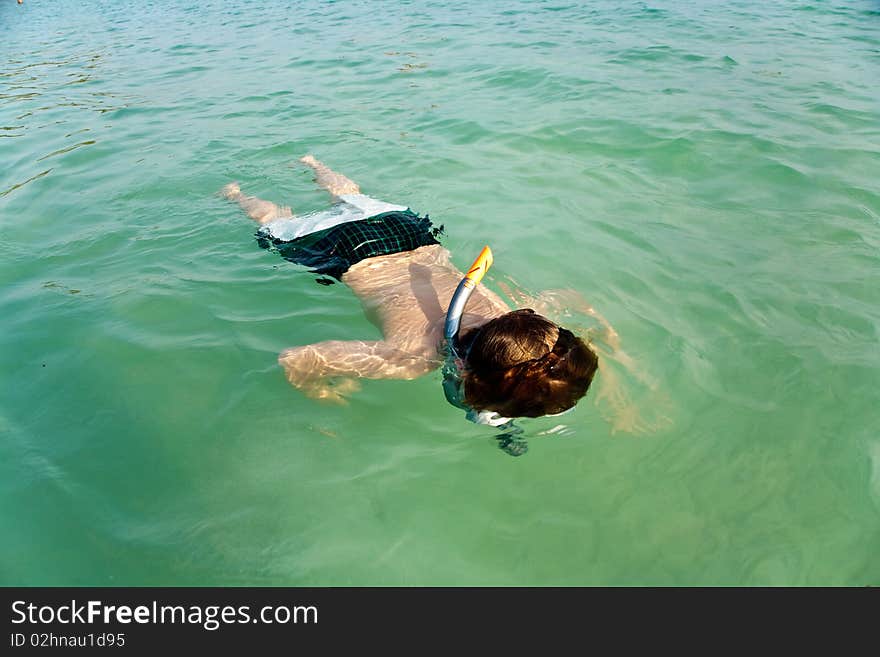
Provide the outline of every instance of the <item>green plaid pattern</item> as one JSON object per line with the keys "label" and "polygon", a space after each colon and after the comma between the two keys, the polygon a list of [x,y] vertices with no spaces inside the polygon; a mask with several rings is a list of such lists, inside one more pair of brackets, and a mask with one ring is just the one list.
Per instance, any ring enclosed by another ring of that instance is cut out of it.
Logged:
{"label": "green plaid pattern", "polygon": [[355,263],[367,258],[412,250],[421,246],[439,243],[436,238],[443,231],[443,227],[433,228],[429,216],[421,217],[409,210],[387,212],[362,220],[339,224],[328,229],[287,242],[279,240],[264,232],[258,232],[257,237],[260,246],[277,250],[284,259],[310,267],[313,273],[330,275],[340,281],[343,273]]}

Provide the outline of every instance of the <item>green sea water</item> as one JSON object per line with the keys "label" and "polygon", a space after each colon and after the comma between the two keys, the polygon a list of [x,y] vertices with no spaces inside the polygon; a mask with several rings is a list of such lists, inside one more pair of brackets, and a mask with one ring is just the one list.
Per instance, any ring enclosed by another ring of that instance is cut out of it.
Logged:
{"label": "green sea water", "polygon": [[[0,585],[880,585],[880,5],[874,0],[766,2],[317,2],[90,2],[25,0],[0,6]],[[430,214],[461,268],[488,242],[496,253],[488,287],[512,281],[526,292],[575,288],[612,322],[637,369],[616,371],[639,431],[616,430],[610,402],[592,390],[571,415],[528,424],[529,453],[515,459],[499,449],[494,430],[470,424],[442,398],[439,373],[413,381],[365,381],[346,406],[328,406],[304,397],[286,383],[275,357],[286,347],[327,339],[376,339],[379,335],[345,286],[316,286],[313,275],[255,246],[252,223],[216,193],[230,179],[247,191],[309,213],[328,203],[296,159],[309,152],[358,181],[365,193]]]}

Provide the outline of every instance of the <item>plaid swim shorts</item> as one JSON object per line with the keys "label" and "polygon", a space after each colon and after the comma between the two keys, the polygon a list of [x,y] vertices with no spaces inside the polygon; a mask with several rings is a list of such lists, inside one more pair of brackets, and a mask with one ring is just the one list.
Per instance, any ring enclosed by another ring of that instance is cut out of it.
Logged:
{"label": "plaid swim shorts", "polygon": [[[257,233],[257,241],[261,247],[277,250],[284,259],[309,267],[312,273],[330,276],[338,280],[354,264],[366,258],[414,250],[419,247],[439,243],[437,239],[444,227],[434,228],[428,216],[420,217],[409,209],[384,212],[361,220],[340,223],[329,228],[288,241],[282,240],[262,228]],[[328,284],[333,281],[320,281]]]}

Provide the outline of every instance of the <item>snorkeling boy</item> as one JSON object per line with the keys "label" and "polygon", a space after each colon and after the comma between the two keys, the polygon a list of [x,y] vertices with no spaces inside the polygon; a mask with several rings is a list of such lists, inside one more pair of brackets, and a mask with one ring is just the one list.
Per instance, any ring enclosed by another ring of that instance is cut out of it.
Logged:
{"label": "snorkeling boy", "polygon": [[599,364],[597,354],[580,338],[530,309],[511,310],[499,296],[477,283],[491,264],[491,253],[487,247],[466,275],[450,263],[450,254],[436,239],[440,231],[406,207],[378,201],[362,194],[357,184],[308,155],[299,160],[314,171],[316,182],[330,193],[335,203],[330,210],[295,218],[289,208],[243,194],[235,182],[224,187],[225,198],[236,201],[249,216],[261,225],[256,235],[261,246],[277,249],[284,259],[309,266],[313,272],[334,277],[352,289],[383,333],[383,340],[327,341],[286,349],[278,357],[289,382],[310,397],[337,401],[358,388],[357,377],[413,379],[444,365],[444,388],[448,401],[466,410],[470,420],[495,426],[507,423],[510,418],[555,415],[570,409],[585,395]]}

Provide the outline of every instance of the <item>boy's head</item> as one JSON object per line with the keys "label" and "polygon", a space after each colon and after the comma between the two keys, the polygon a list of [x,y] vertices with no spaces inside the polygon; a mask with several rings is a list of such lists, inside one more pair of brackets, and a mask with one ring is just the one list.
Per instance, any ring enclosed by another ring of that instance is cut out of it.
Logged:
{"label": "boy's head", "polygon": [[507,313],[462,336],[460,352],[466,354],[465,367],[462,377],[464,402],[473,409],[494,411],[505,417],[536,417],[560,413],[572,407],[586,393],[598,366],[598,357],[583,340],[530,309],[524,309]]}

